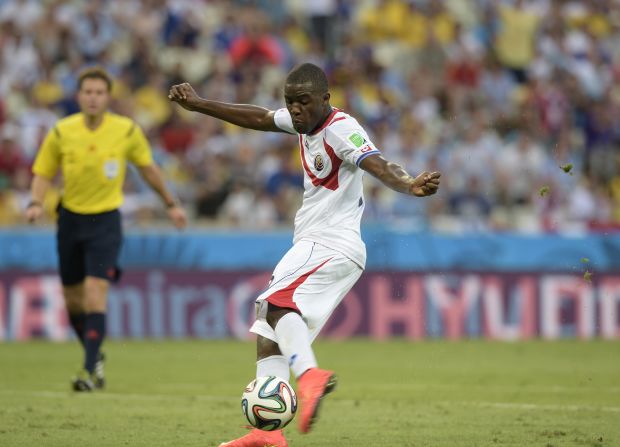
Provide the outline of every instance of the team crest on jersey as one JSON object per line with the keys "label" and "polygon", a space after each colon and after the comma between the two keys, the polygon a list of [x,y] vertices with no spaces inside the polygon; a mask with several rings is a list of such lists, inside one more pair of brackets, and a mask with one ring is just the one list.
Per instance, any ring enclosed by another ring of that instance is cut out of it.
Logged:
{"label": "team crest on jersey", "polygon": [[317,154],[314,159],[314,166],[317,171],[322,171],[324,168],[324,162],[323,158],[321,154]]}

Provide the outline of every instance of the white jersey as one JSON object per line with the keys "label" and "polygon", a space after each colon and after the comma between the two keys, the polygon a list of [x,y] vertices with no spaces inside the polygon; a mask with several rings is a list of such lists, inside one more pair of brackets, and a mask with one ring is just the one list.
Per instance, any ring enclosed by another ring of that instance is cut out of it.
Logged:
{"label": "white jersey", "polygon": [[294,244],[303,239],[315,242],[340,252],[364,268],[366,260],[366,249],[360,234],[360,224],[364,208],[363,187],[362,179],[364,172],[358,165],[368,155],[381,154],[355,118],[335,108],[323,125],[311,134],[297,134],[294,128],[290,114],[285,107],[275,112],[274,120],[277,127],[289,133],[298,135],[302,165],[304,170],[304,192],[302,206],[297,213],[295,219]]}

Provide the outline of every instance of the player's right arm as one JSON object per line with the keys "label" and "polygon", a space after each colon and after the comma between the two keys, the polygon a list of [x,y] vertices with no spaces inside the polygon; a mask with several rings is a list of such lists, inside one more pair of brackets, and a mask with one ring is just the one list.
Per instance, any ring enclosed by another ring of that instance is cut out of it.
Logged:
{"label": "player's right arm", "polygon": [[259,106],[247,104],[234,104],[200,98],[189,82],[171,86],[168,97],[171,101],[176,102],[184,108],[188,110],[204,114],[245,128],[263,131],[286,132],[275,125],[274,118],[275,112]]}

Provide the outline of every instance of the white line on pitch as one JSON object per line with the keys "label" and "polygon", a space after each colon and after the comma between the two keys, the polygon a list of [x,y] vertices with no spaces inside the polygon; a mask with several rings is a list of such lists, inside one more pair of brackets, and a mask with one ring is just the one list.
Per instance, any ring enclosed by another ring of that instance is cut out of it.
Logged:
{"label": "white line on pitch", "polygon": [[[504,409],[510,409],[543,411],[588,411],[595,412],[599,411],[606,412],[620,413],[620,407],[610,406],[575,405],[518,403],[510,402],[459,401],[435,401],[436,404],[486,407]],[[201,394],[193,395],[151,394],[119,393],[113,393],[107,391],[82,394],[90,398],[100,399],[147,400],[191,400],[208,401],[235,402],[238,397],[233,397]],[[35,397],[59,399],[60,398],[75,398],[81,394],[70,392],[20,390],[0,390],[0,394],[26,395]],[[354,402],[357,400],[349,399],[333,399],[342,402]]]}
{"label": "white line on pitch", "polygon": [[[508,389],[514,390],[514,386],[500,385],[474,384],[468,384],[464,383],[460,384],[444,384],[440,383],[434,384],[409,382],[411,383],[385,383],[373,384],[374,388],[395,389],[402,389],[406,388],[415,389],[421,389],[442,388],[453,389],[462,387],[473,388],[483,388],[486,390],[493,390],[500,391]],[[564,393],[568,392],[579,393],[586,393],[601,392],[606,394],[611,393],[615,394],[620,392],[620,387],[608,387],[586,388],[576,386],[574,387],[554,385],[546,386],[541,386],[533,384],[527,384],[518,387],[521,389],[528,392],[555,393]]]}
{"label": "white line on pitch", "polygon": [[440,404],[487,407],[505,409],[537,410],[560,411],[599,411],[620,413],[620,407],[610,406],[573,405],[547,404],[518,403],[498,402],[466,401],[439,401]]}
{"label": "white line on pitch", "polygon": [[59,399],[57,398],[73,398],[81,396],[88,396],[88,398],[103,399],[160,400],[192,400],[215,401],[232,401],[236,399],[233,397],[199,394],[193,395],[156,394],[115,393],[106,391],[102,392],[83,393],[51,391],[15,390],[0,390],[0,394],[25,395],[36,397]]}

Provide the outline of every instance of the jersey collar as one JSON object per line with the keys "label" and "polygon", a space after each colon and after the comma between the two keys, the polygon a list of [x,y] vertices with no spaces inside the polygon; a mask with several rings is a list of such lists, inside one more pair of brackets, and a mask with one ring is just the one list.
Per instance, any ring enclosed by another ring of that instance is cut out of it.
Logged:
{"label": "jersey collar", "polygon": [[86,124],[84,112],[80,112],[82,116],[82,123],[84,127],[88,132],[92,133],[96,133],[98,132],[105,126],[110,114],[108,110],[103,114],[101,122],[97,128],[93,129],[89,128]]}
{"label": "jersey collar", "polygon": [[333,107],[331,112],[320,127],[309,133],[309,135],[315,135],[317,134],[330,124],[334,117],[339,111],[339,109],[334,108]]}

